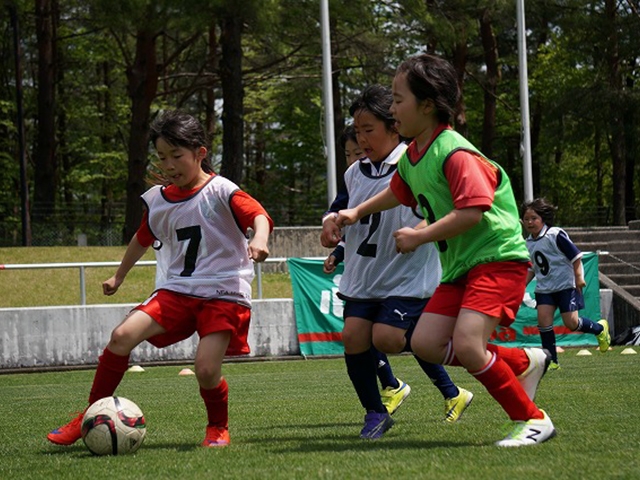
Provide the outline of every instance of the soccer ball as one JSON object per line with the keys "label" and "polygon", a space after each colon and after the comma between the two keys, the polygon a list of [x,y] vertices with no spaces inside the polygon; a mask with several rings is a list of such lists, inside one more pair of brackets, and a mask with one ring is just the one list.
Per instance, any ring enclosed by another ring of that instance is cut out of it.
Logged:
{"label": "soccer ball", "polygon": [[121,455],[135,452],[142,445],[146,432],[146,425],[142,411],[134,402],[122,397],[111,396],[100,399],[91,405],[84,414],[81,430],[83,441],[90,451],[96,455]]}

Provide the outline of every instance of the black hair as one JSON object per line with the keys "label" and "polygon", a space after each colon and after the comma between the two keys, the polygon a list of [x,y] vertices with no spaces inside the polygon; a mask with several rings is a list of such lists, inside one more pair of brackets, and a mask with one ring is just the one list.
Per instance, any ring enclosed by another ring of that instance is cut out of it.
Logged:
{"label": "black hair", "polygon": [[351,141],[357,144],[357,136],[355,130],[354,124],[348,124],[344,129],[339,139],[340,148],[344,150],[348,141]]}
{"label": "black hair", "polygon": [[544,223],[549,227],[553,226],[554,222],[554,216],[557,209],[554,205],[549,202],[544,198],[537,198],[527,202],[523,203],[522,208],[522,216],[524,216],[525,212],[530,209],[540,216]]}
{"label": "black hair", "polygon": [[[186,148],[195,152],[198,148],[203,147],[208,148],[208,144],[206,132],[199,121],[194,117],[177,109],[163,112],[151,123],[149,136],[150,140],[155,146],[159,138],[161,138],[171,145]],[[213,173],[213,168],[211,166],[208,155],[202,161],[201,166],[204,171],[208,173]]]}
{"label": "black hair", "polygon": [[437,56],[430,54],[421,54],[409,58],[400,64],[396,71],[396,75],[401,74],[406,74],[407,82],[410,90],[419,102],[430,100],[434,103],[438,118],[441,123],[452,124],[461,94],[455,69],[449,62]]}
{"label": "black hair", "polygon": [[362,93],[350,106],[349,112],[352,117],[359,111],[364,110],[369,112],[384,123],[387,130],[397,133],[395,126],[395,120],[390,111],[393,100],[391,89],[380,85],[373,85],[366,88]]}

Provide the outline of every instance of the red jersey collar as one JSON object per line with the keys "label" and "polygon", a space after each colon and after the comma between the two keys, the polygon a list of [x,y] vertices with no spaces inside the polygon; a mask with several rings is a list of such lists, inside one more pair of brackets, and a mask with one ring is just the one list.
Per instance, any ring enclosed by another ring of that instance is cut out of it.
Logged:
{"label": "red jersey collar", "polygon": [[412,140],[407,150],[407,155],[409,159],[412,164],[416,164],[424,155],[435,139],[439,136],[442,131],[446,130],[450,130],[453,128],[449,125],[445,124],[439,124],[433,133],[429,141],[424,148],[420,151],[417,150],[417,146],[416,139]]}

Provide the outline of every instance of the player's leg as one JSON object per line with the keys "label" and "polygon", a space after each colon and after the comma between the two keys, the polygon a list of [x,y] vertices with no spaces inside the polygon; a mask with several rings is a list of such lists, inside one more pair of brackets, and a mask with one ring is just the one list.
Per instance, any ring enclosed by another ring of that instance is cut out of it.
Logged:
{"label": "player's leg", "polygon": [[608,351],[611,341],[608,322],[605,318],[595,322],[585,316],[580,316],[578,311],[584,308],[584,299],[581,293],[575,289],[569,289],[561,291],[560,309],[564,325],[572,331],[578,331],[595,335],[598,341],[600,351],[604,353]]}
{"label": "player's leg", "polygon": [[[345,322],[342,333],[342,338],[345,350],[345,361],[347,372],[357,394],[361,404],[366,411],[363,428],[360,434],[361,438],[372,439],[378,438],[393,425],[393,421],[383,403],[378,389],[376,377],[376,359],[371,350],[372,322],[364,317],[368,310],[367,304],[356,304],[356,302],[347,302],[345,306]],[[355,316],[356,312],[364,316]]]}
{"label": "player's leg", "polygon": [[537,407],[529,397],[512,370],[499,356],[485,349],[487,340],[499,323],[499,319],[490,317],[484,314],[463,308],[457,320],[453,340],[453,347],[459,360],[472,375],[483,384],[489,393],[500,405],[515,424],[514,429],[505,439],[497,442],[497,446],[524,446],[542,442],[556,435],[555,430],[548,416]]}
{"label": "player's leg", "polygon": [[205,438],[201,444],[206,447],[224,447],[230,444],[228,416],[228,384],[222,376],[222,364],[231,336],[231,331],[227,330],[212,333],[201,338],[197,348],[194,365],[196,375],[199,385],[199,391],[205,405],[207,413],[207,424]]}
{"label": "player's leg", "polygon": [[[113,330],[110,340],[99,359],[98,365],[90,392],[88,406],[100,399],[112,395],[120,383],[128,367],[129,355],[132,349],[144,340],[154,335],[164,333],[164,328],[157,323],[145,312],[138,310],[134,310]],[[81,438],[81,425],[84,409],[68,423],[50,432],[46,437],[50,442],[60,445],[71,445]]]}
{"label": "player's leg", "polygon": [[[376,322],[373,324],[372,331],[373,351],[386,358],[386,354],[381,351],[383,350],[387,353],[400,353],[406,343],[405,336],[405,330],[386,324]],[[411,393],[411,387],[406,383],[394,375],[393,379],[389,378],[386,385],[383,382],[383,387],[380,393],[381,399],[389,414],[393,415]],[[378,375],[380,379],[380,369],[378,369]],[[378,366],[381,361],[378,357]],[[379,344],[380,348],[375,347]],[[380,316],[375,319],[379,320]]]}
{"label": "player's leg", "polygon": [[396,389],[400,386],[398,380],[395,376],[388,358],[386,354],[378,350],[373,345],[371,348],[377,363],[377,368],[376,373],[382,390],[389,389]]}
{"label": "player's leg", "polygon": [[542,296],[538,294],[536,295],[537,307],[537,313],[539,336],[540,334],[542,348],[548,350],[551,356],[551,360],[550,369],[555,369],[559,368],[556,344],[556,338],[553,324],[556,305],[550,297],[546,300],[548,296]]}
{"label": "player's leg", "polygon": [[393,415],[411,392],[411,387],[406,383],[395,376],[392,369],[387,355],[372,346],[371,349],[377,363],[377,368],[376,373],[381,386],[380,394],[383,405],[386,407],[389,414]]}

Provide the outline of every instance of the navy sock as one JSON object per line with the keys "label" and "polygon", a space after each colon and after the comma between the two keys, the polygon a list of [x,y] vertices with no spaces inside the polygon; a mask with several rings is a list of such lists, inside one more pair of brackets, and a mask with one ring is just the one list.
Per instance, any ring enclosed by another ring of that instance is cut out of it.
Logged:
{"label": "navy sock", "polygon": [[378,378],[383,389],[388,387],[395,389],[400,386],[398,381],[393,373],[387,357],[385,354],[379,351],[372,346],[371,349],[373,355],[377,362],[377,370],[376,370]]}
{"label": "navy sock", "polygon": [[345,354],[345,360],[347,371],[362,406],[368,411],[374,411],[380,413],[386,413],[387,409],[382,403],[376,379],[376,360],[370,349],[364,352],[357,354]]}
{"label": "navy sock", "polygon": [[425,361],[414,355],[415,358],[422,369],[441,393],[445,399],[453,398],[459,395],[459,391],[457,386],[452,381],[445,369],[442,365],[430,363]]}
{"label": "navy sock", "polygon": [[553,329],[553,325],[545,327],[538,326],[539,331],[541,339],[542,348],[546,349],[550,352],[551,356],[553,362],[558,363],[556,344],[556,339],[555,334]]}
{"label": "navy sock", "polygon": [[578,322],[578,326],[576,330],[585,333],[590,333],[596,335],[600,334],[604,328],[603,326],[585,317],[579,317]]}

